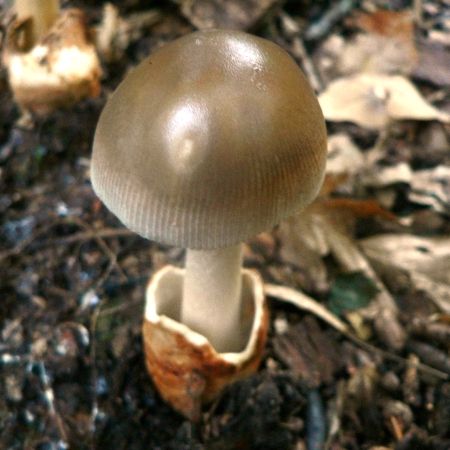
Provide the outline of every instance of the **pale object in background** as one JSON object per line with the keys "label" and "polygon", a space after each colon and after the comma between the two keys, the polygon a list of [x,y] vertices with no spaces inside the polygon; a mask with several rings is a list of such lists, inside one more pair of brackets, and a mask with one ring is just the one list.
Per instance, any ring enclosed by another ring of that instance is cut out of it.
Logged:
{"label": "pale object in background", "polygon": [[392,120],[438,120],[446,123],[450,122],[450,115],[435,108],[425,100],[411,82],[401,76],[392,76],[373,74],[361,74],[349,77],[337,79],[329,84],[327,88],[319,97],[319,101],[326,120],[333,121],[348,121],[353,122],[362,127],[370,129],[383,129]]}
{"label": "pale object in background", "polygon": [[84,12],[77,9],[67,9],[62,11],[51,28],[29,49],[21,47],[21,37],[25,30],[33,24],[30,20],[14,22],[8,31],[3,56],[3,62],[7,68],[9,83],[14,95],[15,100],[23,110],[39,115],[45,115],[59,108],[69,106],[86,97],[93,97],[99,94],[101,69],[95,49],[91,42]]}

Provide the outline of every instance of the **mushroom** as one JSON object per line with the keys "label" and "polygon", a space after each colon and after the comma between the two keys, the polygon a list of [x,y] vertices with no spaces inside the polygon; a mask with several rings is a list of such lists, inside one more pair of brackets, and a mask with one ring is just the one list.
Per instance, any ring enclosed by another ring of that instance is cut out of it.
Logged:
{"label": "mushroom", "polygon": [[59,2],[55,0],[16,0],[15,5],[16,18],[8,28],[2,60],[8,72],[9,83],[16,101],[23,111],[43,116],[58,108],[71,105],[83,98],[95,96],[100,92],[100,64],[87,26],[84,11],[75,8],[59,10]]}
{"label": "mushroom", "polygon": [[141,63],[127,76],[108,101],[100,117],[94,140],[91,173],[92,184],[96,193],[127,227],[145,237],[161,243],[187,248],[185,270],[167,267],[154,275],[147,290],[146,316],[143,327],[147,366],[162,396],[189,418],[197,420],[201,403],[213,399],[226,384],[255,370],[261,357],[267,332],[267,319],[261,278],[252,271],[243,270],[241,243],[260,232],[271,228],[285,217],[297,212],[313,200],[322,184],[326,155],[326,130],[320,107],[302,72],[285,51],[270,41],[238,31],[208,30],[193,33],[167,44]]}

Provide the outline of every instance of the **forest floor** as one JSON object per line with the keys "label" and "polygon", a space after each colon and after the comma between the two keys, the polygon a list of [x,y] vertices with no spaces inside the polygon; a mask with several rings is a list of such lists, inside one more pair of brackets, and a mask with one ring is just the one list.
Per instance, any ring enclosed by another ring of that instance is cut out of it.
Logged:
{"label": "forest floor", "polygon": [[[25,123],[11,93],[5,67],[0,73],[0,380],[0,449],[50,450],[63,449],[215,449],[450,450],[450,43],[450,1],[335,1],[217,0],[139,1],[113,1],[125,25],[109,46],[118,45],[113,56],[102,55],[101,91],[98,96]],[[212,26],[246,30],[280,44],[298,61],[319,96],[329,130],[329,163],[324,187],[318,200],[303,213],[252,239],[245,247],[245,265],[259,270],[266,282],[271,318],[268,343],[259,373],[230,387],[211,405],[206,405],[200,424],[191,424],[162,401],[145,370],[141,337],[144,292],[149,276],[167,263],[182,265],[185,252],[148,241],[125,229],[93,193],[89,176],[92,141],[98,117],[107,99],[128,70],[161,45],[194,30]],[[91,27],[102,27],[103,1],[65,1],[64,4],[85,9]],[[293,299],[298,291],[309,297],[311,308],[303,296],[295,306]],[[284,287],[279,295],[272,285]]]}

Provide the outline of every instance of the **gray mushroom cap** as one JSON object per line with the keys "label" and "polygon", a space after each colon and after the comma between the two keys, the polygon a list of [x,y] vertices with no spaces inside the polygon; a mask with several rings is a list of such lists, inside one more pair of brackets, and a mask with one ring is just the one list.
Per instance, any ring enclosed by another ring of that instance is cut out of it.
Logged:
{"label": "gray mushroom cap", "polygon": [[108,101],[100,117],[94,140],[91,174],[94,190],[112,212],[130,229],[145,237],[165,244],[196,249],[210,249],[233,245],[275,225],[283,218],[296,212],[310,203],[317,194],[322,182],[326,157],[326,131],[323,116],[315,96],[300,69],[285,51],[270,41],[237,31],[210,30],[193,33],[167,44],[142,62],[127,76]]}

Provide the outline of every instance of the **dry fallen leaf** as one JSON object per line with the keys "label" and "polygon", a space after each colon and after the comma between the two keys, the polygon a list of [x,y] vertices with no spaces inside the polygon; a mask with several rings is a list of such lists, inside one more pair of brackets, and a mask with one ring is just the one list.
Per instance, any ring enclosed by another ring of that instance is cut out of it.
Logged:
{"label": "dry fallen leaf", "polygon": [[336,174],[346,174],[353,175],[359,172],[364,167],[365,163],[364,156],[360,149],[355,145],[347,134],[341,133],[328,136],[328,153],[326,170],[327,174],[331,173]]}
{"label": "dry fallen leaf", "polygon": [[384,266],[395,267],[410,272],[419,272],[438,282],[450,285],[450,237],[421,237],[408,234],[386,234],[370,237],[359,242],[368,258]]}
{"label": "dry fallen leaf", "polygon": [[[413,14],[408,10],[402,11],[378,10],[372,13],[358,13],[354,20],[356,26],[363,30],[364,34],[358,34],[353,42],[348,43],[346,50],[342,53],[341,65],[345,61],[356,69],[353,73],[362,71],[389,74],[409,74],[416,64],[418,59],[414,38],[414,31]],[[364,69],[361,63],[358,71],[358,62],[364,63]],[[365,58],[365,62],[360,59]]]}
{"label": "dry fallen leaf", "polygon": [[419,61],[413,72],[414,77],[423,80],[428,81],[442,87],[448,86],[450,78],[450,49],[446,46],[434,43],[427,40],[419,43]]}
{"label": "dry fallen leaf", "polygon": [[339,55],[337,63],[340,74],[348,75],[363,72],[386,74],[409,74],[413,69],[417,62],[417,54],[414,47],[410,42],[373,34],[368,35],[364,34],[359,34],[344,46],[343,50]]}
{"label": "dry fallen leaf", "polygon": [[267,295],[289,303],[303,310],[308,311],[324,321],[337,330],[345,334],[349,332],[348,326],[324,306],[312,298],[301,292],[288,287],[271,284],[264,284],[264,290]]}
{"label": "dry fallen leaf", "polygon": [[408,10],[402,11],[382,10],[378,10],[372,13],[360,13],[356,14],[353,20],[354,24],[361,29],[367,32],[398,39],[412,40],[414,37],[413,14]]}
{"label": "dry fallen leaf", "polygon": [[120,17],[118,8],[110,3],[105,3],[103,7],[103,16],[100,24],[96,27],[95,38],[97,51],[105,61],[110,62],[118,61],[123,58],[126,50],[131,43],[138,40],[144,32],[146,32],[162,18],[162,14],[159,10],[155,9],[134,13],[127,17]]}
{"label": "dry fallen leaf", "polygon": [[426,169],[414,172],[414,176],[411,180],[411,190],[409,193],[409,199],[413,202],[430,206],[436,211],[442,213],[450,213],[450,167],[442,165],[432,169]]}
{"label": "dry fallen leaf", "polygon": [[222,28],[244,30],[249,29],[262,19],[275,4],[276,0],[197,0],[176,0],[181,6],[181,12],[197,29]]}
{"label": "dry fallen leaf", "polygon": [[450,239],[446,237],[422,237],[409,234],[385,234],[375,236],[359,241],[359,245],[371,264],[387,285],[396,291],[403,291],[418,292],[437,307],[441,311],[450,313]]}
{"label": "dry fallen leaf", "polygon": [[426,101],[412,83],[402,76],[391,76],[375,74],[361,74],[339,79],[332,82],[319,97],[319,101],[326,119],[330,121],[349,121],[370,129],[383,129],[390,120],[403,120],[407,119],[420,120],[438,120],[446,123],[450,122],[450,115],[440,111]]}
{"label": "dry fallen leaf", "polygon": [[384,74],[410,74],[417,64],[418,56],[415,44],[413,17],[410,11],[400,11],[380,10],[373,13],[361,13],[352,19],[347,21],[362,30],[348,39],[336,34],[330,36],[317,51],[318,59],[317,63],[325,80],[332,78],[365,72]]}
{"label": "dry fallen leaf", "polygon": [[367,167],[365,171],[361,175],[361,181],[366,186],[381,188],[389,186],[394,184],[401,183],[409,184],[413,178],[414,174],[410,167],[407,163],[402,162],[395,165],[389,166],[382,166],[377,164]]}
{"label": "dry fallen leaf", "polygon": [[380,338],[391,348],[400,348],[404,345],[405,337],[404,331],[398,321],[398,311],[394,300],[370,265],[366,258],[352,238],[350,231],[356,216],[363,216],[380,215],[389,218],[393,217],[372,201],[359,201],[344,199],[323,199],[318,200],[300,214],[281,224],[278,230],[279,236],[282,243],[281,253],[284,258],[288,254],[291,262],[298,265],[321,287],[327,283],[327,271],[321,257],[331,254],[344,272],[362,272],[374,282],[379,291],[364,313],[368,318],[373,319],[375,328]]}

